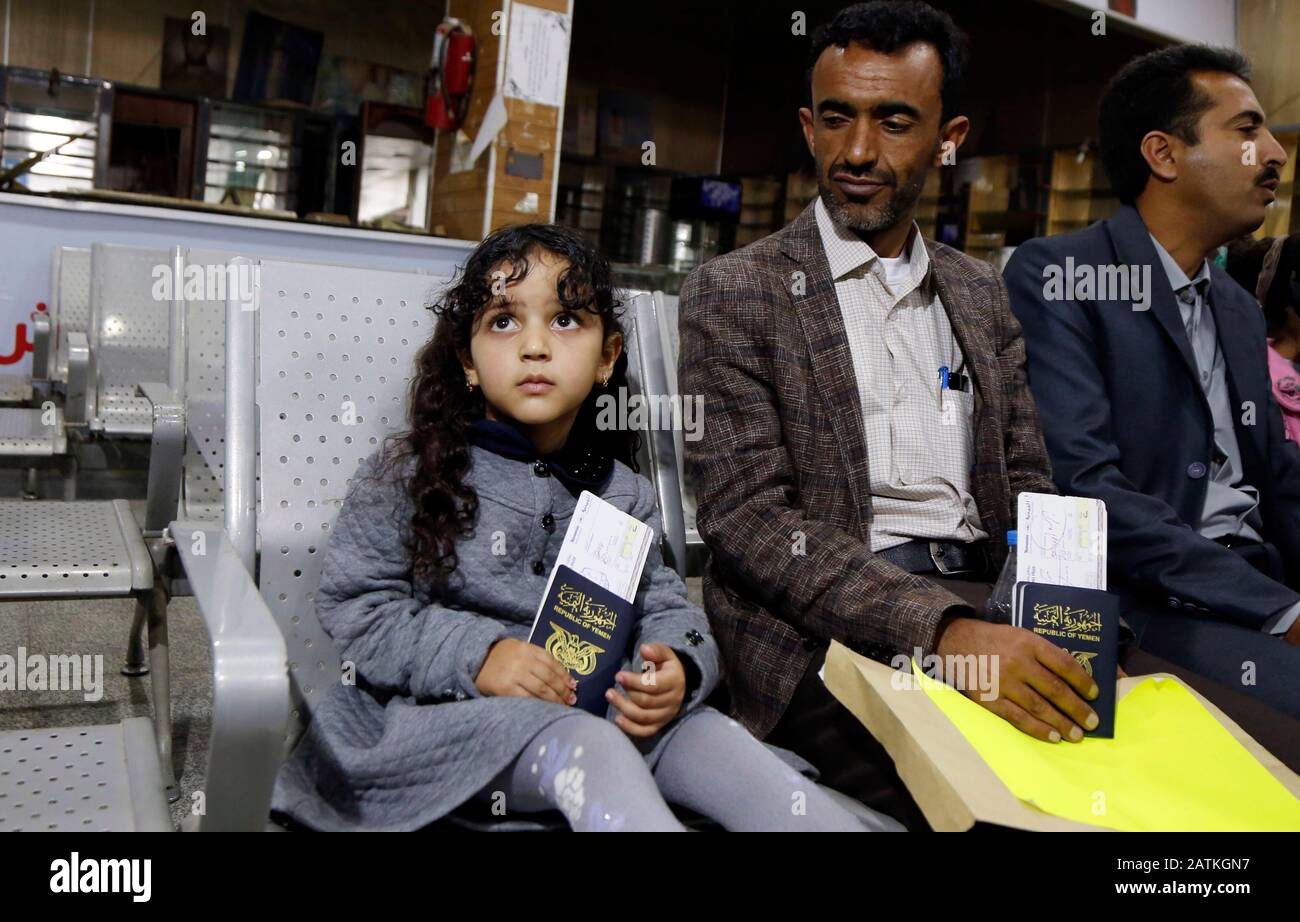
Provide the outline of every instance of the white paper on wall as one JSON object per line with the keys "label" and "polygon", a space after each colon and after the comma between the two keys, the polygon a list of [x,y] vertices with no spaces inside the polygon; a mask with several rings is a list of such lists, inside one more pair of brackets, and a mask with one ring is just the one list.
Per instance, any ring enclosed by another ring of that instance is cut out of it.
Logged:
{"label": "white paper on wall", "polygon": [[558,107],[562,105],[568,66],[570,23],[566,14],[521,4],[512,4],[510,12],[504,90],[507,97]]}

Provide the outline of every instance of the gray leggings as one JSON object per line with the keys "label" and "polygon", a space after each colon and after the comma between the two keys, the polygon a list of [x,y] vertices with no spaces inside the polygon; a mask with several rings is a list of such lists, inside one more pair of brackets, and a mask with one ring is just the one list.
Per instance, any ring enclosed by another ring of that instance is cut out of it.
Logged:
{"label": "gray leggings", "polygon": [[[478,794],[479,799],[503,798],[506,814],[559,809],[575,831],[684,831],[667,802],[689,808],[733,831],[869,831],[865,824],[831,798],[811,780],[792,769],[736,722],[707,707],[688,713],[665,748],[653,774],[632,741],[614,723],[583,712],[558,719],[533,738],[514,761]],[[886,819],[881,827],[892,828]]]}

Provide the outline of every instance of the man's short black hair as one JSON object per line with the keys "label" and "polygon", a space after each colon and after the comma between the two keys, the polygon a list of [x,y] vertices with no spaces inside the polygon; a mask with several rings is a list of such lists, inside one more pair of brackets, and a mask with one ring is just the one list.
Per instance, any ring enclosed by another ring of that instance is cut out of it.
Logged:
{"label": "man's short black hair", "polygon": [[918,0],[873,0],[844,8],[829,22],[818,28],[813,35],[805,77],[809,107],[815,102],[812,98],[812,71],[819,57],[831,45],[846,49],[851,43],[859,43],[884,54],[892,54],[913,43],[922,42],[934,47],[942,61],[943,75],[941,90],[942,117],[945,121],[955,114],[958,104],[958,92],[969,56],[969,40],[948,14]]}
{"label": "man's short black hair", "polygon": [[1191,77],[1194,72],[1218,72],[1232,74],[1247,82],[1250,78],[1249,62],[1243,55],[1232,49],[1193,44],[1184,44],[1163,48],[1138,57],[1126,64],[1107,84],[1100,101],[1100,155],[1116,195],[1122,203],[1132,205],[1143,191],[1151,172],[1140,150],[1142,138],[1151,131],[1160,131],[1175,135],[1188,144],[1199,144],[1197,128],[1200,118],[1214,103],[1194,86]]}

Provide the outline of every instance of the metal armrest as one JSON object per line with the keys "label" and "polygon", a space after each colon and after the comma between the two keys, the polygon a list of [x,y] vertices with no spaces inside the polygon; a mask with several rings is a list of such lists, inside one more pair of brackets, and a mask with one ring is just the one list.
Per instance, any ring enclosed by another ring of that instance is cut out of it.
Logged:
{"label": "metal armrest", "polygon": [[686,528],[682,486],[673,445],[672,433],[659,430],[646,433],[652,458],[653,481],[663,523],[664,534],[661,538],[671,555],[670,564],[684,580],[687,575],[687,553]]}
{"label": "metal armrest", "polygon": [[131,587],[133,591],[142,591],[151,589],[154,585],[155,569],[153,561],[127,500],[119,499],[112,501],[119,528],[122,534],[132,573]]}
{"label": "metal armrest", "polygon": [[289,712],[289,687],[286,644],[278,626],[223,530],[210,524],[176,520],[169,527],[209,634],[214,672],[214,695],[205,792],[206,809],[198,824],[201,831],[259,831],[266,827],[275,776],[283,760]]}
{"label": "metal armrest", "polygon": [[[673,431],[661,427],[648,429],[642,433],[650,463],[649,478],[654,486],[665,533],[660,538],[664,545],[667,562],[685,579],[686,573],[686,534],[681,481]],[[637,350],[642,399],[647,402],[671,400],[672,392],[668,381],[654,298],[648,294],[634,297],[634,340],[630,347]]]}
{"label": "metal armrest", "polygon": [[144,532],[147,537],[156,537],[178,515],[182,476],[185,439],[185,418],[182,404],[169,386],[153,381],[138,384],[138,393],[152,403],[153,409],[152,443],[149,464]]}
{"label": "metal armrest", "polygon": [[92,379],[91,355],[86,334],[81,331],[70,331],[66,334],[68,345],[67,351],[68,361],[65,409],[65,419],[69,424],[84,425],[94,416],[94,383]]}
{"label": "metal armrest", "polygon": [[49,379],[50,373],[50,345],[52,324],[50,316],[46,313],[37,312],[32,314],[32,337],[33,345],[31,374],[34,381],[44,381]]}

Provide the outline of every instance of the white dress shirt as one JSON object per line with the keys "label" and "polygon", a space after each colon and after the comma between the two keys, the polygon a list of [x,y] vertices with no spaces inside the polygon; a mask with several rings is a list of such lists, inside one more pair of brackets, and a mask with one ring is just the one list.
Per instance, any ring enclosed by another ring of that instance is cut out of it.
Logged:
{"label": "white dress shirt", "polygon": [[974,394],[967,378],[966,390],[940,390],[940,367],[949,368],[953,382],[963,374],[964,360],[946,312],[931,282],[930,260],[918,227],[914,224],[903,254],[895,260],[882,259],[857,234],[836,225],[819,198],[814,208],[847,334],[862,408],[869,463],[872,500],[871,548],[874,552],[916,539],[970,542],[986,538],[969,485],[973,454],[972,418]]}

